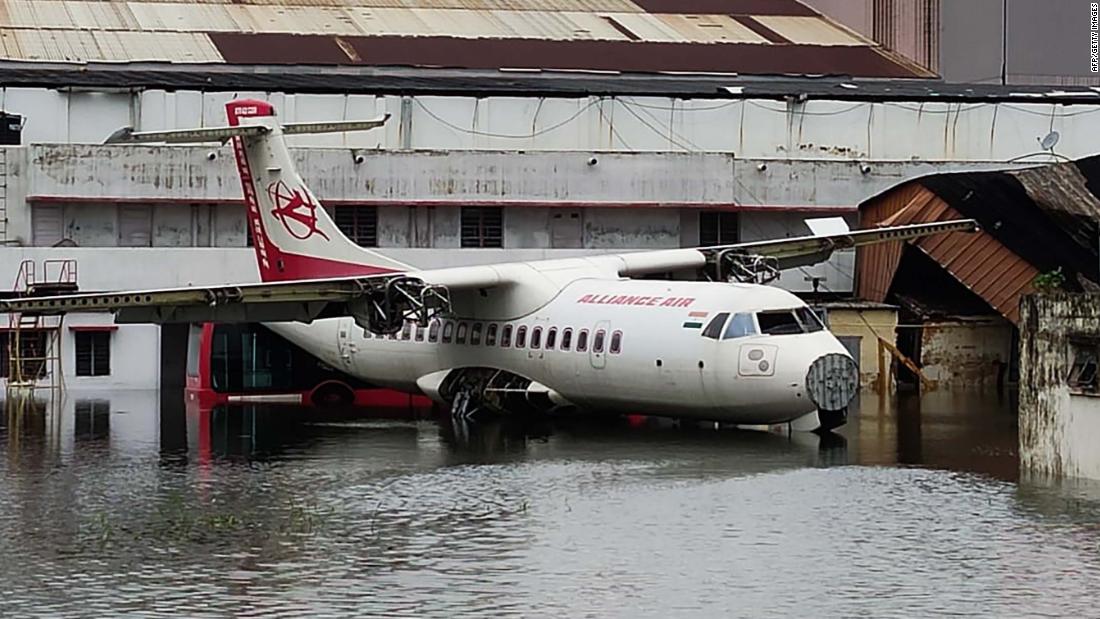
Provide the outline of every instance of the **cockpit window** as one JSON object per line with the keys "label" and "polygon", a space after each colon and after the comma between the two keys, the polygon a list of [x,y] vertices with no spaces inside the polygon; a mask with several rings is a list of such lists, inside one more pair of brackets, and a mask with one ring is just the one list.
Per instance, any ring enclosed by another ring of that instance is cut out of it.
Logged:
{"label": "cockpit window", "polygon": [[707,325],[702,332],[702,336],[715,340],[719,339],[722,329],[729,314],[728,312],[723,312],[716,315]]}
{"label": "cockpit window", "polygon": [[754,335],[757,333],[755,323],[751,314],[743,313],[739,313],[734,315],[728,324],[722,337],[723,340]]}
{"label": "cockpit window", "polygon": [[795,316],[792,310],[760,312],[756,315],[759,322],[761,333],[769,335],[798,334],[803,332],[802,326]]}
{"label": "cockpit window", "polygon": [[817,314],[808,307],[795,308],[795,313],[802,325],[804,332],[808,333],[821,331],[825,328]]}

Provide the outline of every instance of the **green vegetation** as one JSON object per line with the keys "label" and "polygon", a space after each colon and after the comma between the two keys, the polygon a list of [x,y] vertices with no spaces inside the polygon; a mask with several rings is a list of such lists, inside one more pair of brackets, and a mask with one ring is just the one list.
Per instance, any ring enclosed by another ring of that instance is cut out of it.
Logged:
{"label": "green vegetation", "polygon": [[1056,268],[1058,269],[1037,275],[1032,281],[1032,285],[1035,290],[1041,292],[1049,292],[1057,290],[1061,290],[1064,286],[1066,279],[1061,267]]}

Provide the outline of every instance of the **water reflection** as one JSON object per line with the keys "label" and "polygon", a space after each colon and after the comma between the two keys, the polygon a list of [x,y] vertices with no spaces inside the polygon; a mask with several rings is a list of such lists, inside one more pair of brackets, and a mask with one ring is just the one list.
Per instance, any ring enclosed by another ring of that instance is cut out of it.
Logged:
{"label": "water reflection", "polygon": [[385,414],[251,406],[188,411],[179,397],[153,393],[113,393],[108,396],[71,394],[59,405],[7,402],[0,431],[5,457],[0,460],[0,568],[5,616],[229,615],[548,616],[919,616],[939,613],[1043,616],[1090,615],[1092,592],[1100,582],[1100,487],[1087,484],[1053,484],[1017,478],[1013,403],[973,395],[933,394],[920,401],[865,399],[853,421],[837,436],[744,432],[652,419],[502,421],[468,427],[409,410]]}

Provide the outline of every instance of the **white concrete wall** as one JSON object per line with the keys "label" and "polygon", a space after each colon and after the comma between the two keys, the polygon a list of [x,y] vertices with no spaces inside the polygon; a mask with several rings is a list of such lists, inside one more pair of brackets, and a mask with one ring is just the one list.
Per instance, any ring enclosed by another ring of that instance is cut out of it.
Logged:
{"label": "white concrete wall", "polygon": [[123,125],[133,125],[138,131],[225,124],[224,103],[235,95],[260,97],[273,102],[288,121],[373,117],[390,112],[392,120],[383,129],[344,135],[299,136],[292,139],[295,145],[398,149],[404,135],[414,149],[547,151],[552,150],[638,152],[726,152],[748,157],[956,161],[1005,161],[1037,152],[1036,140],[1054,128],[1062,134],[1057,153],[1074,158],[1094,153],[1100,100],[1083,99],[1081,105],[1024,104],[874,103],[823,101],[789,103],[767,100],[686,100],[663,97],[636,97],[555,99],[531,97],[412,97],[411,126],[399,127],[401,96],[307,95],[146,90],[130,94],[74,93],[37,88],[0,88],[0,108],[26,116],[25,143],[56,142],[98,143]]}
{"label": "white concrete wall", "polygon": [[1063,472],[1066,476],[1095,479],[1100,480],[1100,457],[1097,457],[1097,437],[1100,437],[1100,397],[1093,395],[1083,395],[1068,393],[1068,388],[1066,393],[1061,395],[1064,399],[1065,431],[1061,438],[1061,456],[1063,464]]}

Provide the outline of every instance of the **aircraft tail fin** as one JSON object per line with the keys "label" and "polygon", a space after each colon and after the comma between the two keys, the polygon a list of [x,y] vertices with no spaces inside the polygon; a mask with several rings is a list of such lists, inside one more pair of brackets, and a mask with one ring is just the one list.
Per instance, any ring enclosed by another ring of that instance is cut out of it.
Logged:
{"label": "aircraft tail fin", "polygon": [[[263,126],[267,131],[257,135],[238,135],[231,138],[261,275],[264,281],[349,276],[408,270],[408,266],[357,245],[341,232],[299,175],[285,143],[284,134],[340,131],[356,123],[307,123],[283,126],[277,122],[274,108],[267,102],[255,100],[234,100],[226,105],[230,127]],[[380,126],[384,120],[359,124]]]}
{"label": "aircraft tail fin", "polygon": [[227,102],[226,107],[229,125],[220,127],[135,133],[128,129],[118,131],[108,139],[108,143],[156,142],[183,143],[231,141],[247,213],[247,219],[262,281],[275,281],[363,275],[411,270],[409,266],[358,245],[344,235],[300,176],[286,146],[284,135],[364,130],[382,126],[387,118],[363,121],[315,122],[279,124],[273,105],[265,101],[243,99]]}

